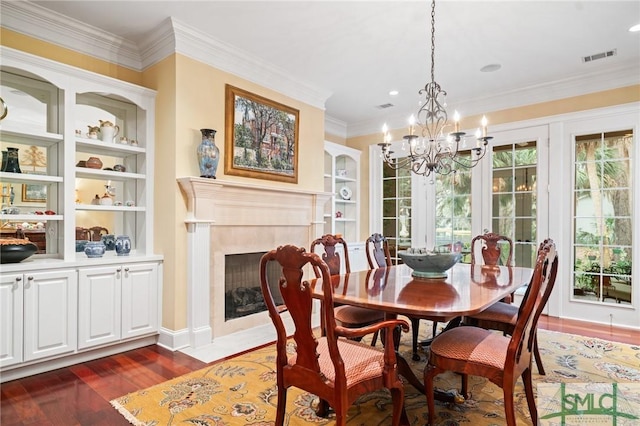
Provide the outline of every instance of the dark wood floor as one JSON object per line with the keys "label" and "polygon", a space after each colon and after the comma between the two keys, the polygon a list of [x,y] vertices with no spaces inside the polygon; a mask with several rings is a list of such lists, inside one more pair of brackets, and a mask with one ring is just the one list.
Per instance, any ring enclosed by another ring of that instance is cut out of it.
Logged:
{"label": "dark wood floor", "polygon": [[[179,352],[172,352],[157,346],[149,346],[144,348],[2,384],[0,388],[1,397],[0,416],[0,424],[4,426],[17,425],[52,425],[56,426],[87,425],[126,425],[130,424],[108,402],[113,399],[204,367],[206,364]],[[596,337],[631,344],[640,344],[640,330],[623,329],[543,316],[539,321],[539,327],[550,330]]]}

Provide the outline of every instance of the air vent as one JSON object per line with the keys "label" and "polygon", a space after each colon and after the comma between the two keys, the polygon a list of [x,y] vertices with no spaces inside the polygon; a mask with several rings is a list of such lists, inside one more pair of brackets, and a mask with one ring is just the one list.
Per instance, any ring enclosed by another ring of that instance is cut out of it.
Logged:
{"label": "air vent", "polygon": [[385,109],[390,108],[394,106],[394,104],[390,103],[384,103],[386,104],[377,105],[376,108],[379,109]]}
{"label": "air vent", "polygon": [[608,57],[615,56],[617,53],[617,48],[612,50],[588,56],[583,57],[582,59],[584,63],[592,62],[593,61],[606,58]]}

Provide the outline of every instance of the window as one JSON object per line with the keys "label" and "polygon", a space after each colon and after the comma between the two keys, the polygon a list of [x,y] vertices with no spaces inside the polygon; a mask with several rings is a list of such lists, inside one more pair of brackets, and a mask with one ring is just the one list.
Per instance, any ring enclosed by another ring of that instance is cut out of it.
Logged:
{"label": "window", "polygon": [[633,135],[632,130],[619,131],[575,136],[574,154],[575,158],[573,197],[573,252],[574,256],[573,275],[573,299],[609,303],[631,304],[632,299],[631,261],[632,257],[632,171],[631,155]]}

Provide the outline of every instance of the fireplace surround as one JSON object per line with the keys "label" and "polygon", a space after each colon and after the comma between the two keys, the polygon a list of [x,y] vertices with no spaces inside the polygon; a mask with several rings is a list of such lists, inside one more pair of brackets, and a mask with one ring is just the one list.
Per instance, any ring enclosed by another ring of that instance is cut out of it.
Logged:
{"label": "fireplace surround", "polygon": [[323,213],[325,204],[333,194],[319,191],[300,190],[296,187],[286,186],[271,187],[253,184],[193,177],[178,178],[178,182],[187,202],[187,216],[185,220],[188,231],[187,279],[188,297],[187,317],[190,347],[197,348],[215,342],[215,338],[270,322],[267,311],[225,320],[225,258],[229,255],[265,252],[284,244],[292,244],[308,248],[311,241],[323,233],[324,225]]}

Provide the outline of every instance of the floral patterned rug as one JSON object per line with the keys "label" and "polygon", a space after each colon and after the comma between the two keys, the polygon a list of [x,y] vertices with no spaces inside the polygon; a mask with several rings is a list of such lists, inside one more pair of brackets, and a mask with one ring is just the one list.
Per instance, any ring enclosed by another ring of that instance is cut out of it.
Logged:
{"label": "floral patterned rug", "polygon": [[[110,403],[134,425],[273,426],[277,399],[275,379],[275,353],[273,345],[228,360],[214,363],[202,369],[149,388],[117,398]],[[633,346],[580,336],[540,330],[538,336],[547,376],[541,376],[534,365],[534,391],[539,383],[640,383],[640,346]],[[440,404],[436,406],[437,425],[505,425],[501,389],[482,378],[469,377],[470,398],[461,404]],[[391,403],[389,394],[384,390],[361,397],[350,409],[348,423],[354,425],[390,425]],[[313,410],[317,401],[314,395],[292,388],[287,392],[287,415],[284,425],[328,425],[334,423],[332,419],[318,418]],[[406,410],[412,425],[424,425],[426,421],[426,398],[408,384],[405,389]],[[516,408],[518,424],[531,425],[523,387],[519,380],[516,390]],[[460,386],[460,377],[451,373],[437,376],[435,386],[440,389],[453,392]],[[411,338],[409,333],[402,336],[401,351],[407,360],[411,360]],[[423,361],[409,362],[421,379],[424,366],[424,353]],[[421,330],[431,330],[425,326]]]}

